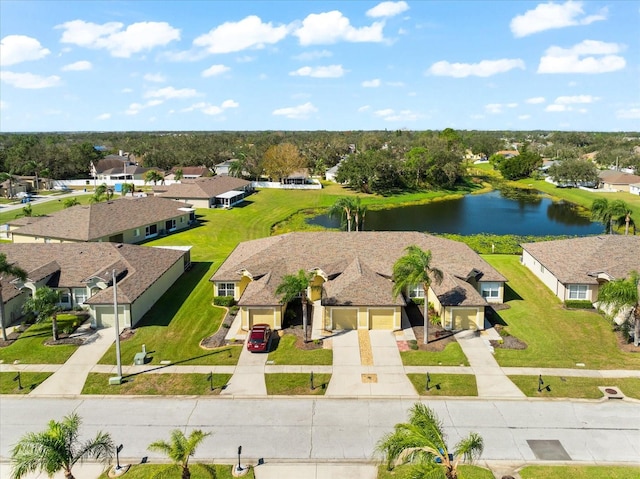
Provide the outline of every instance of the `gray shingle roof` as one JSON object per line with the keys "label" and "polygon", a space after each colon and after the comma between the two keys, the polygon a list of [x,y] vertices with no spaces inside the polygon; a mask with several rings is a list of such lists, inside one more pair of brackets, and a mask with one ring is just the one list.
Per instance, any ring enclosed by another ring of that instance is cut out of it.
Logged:
{"label": "gray shingle roof", "polygon": [[189,180],[184,180],[180,183],[174,183],[170,185],[155,187],[153,189],[156,195],[168,198],[182,198],[207,199],[234,190],[240,190],[245,188],[251,184],[248,181],[230,176],[224,175],[220,175],[212,177],[206,177]]}
{"label": "gray shingle roof", "polygon": [[[285,274],[294,274],[301,269],[309,271],[317,267],[331,278],[324,286],[326,294],[342,304],[348,303],[360,305],[390,305],[401,304],[401,298],[392,298],[392,284],[390,279],[395,261],[404,254],[407,246],[414,244],[425,250],[431,250],[433,266],[443,271],[449,279],[435,291],[444,297],[453,288],[463,289],[465,294],[452,297],[464,300],[464,304],[485,305],[485,300],[478,294],[472,295],[473,287],[463,280],[475,269],[480,272],[480,281],[502,282],[507,280],[466,245],[458,242],[416,232],[312,232],[308,233],[292,233],[240,243],[212,277],[210,281],[237,281],[244,270],[256,277],[270,273],[268,280],[263,282],[261,296],[265,301],[263,305],[278,304],[273,292]],[[252,288],[258,286],[251,283],[244,293],[254,295]],[[244,294],[240,304],[245,301]]]}
{"label": "gray shingle roof", "polygon": [[561,282],[565,284],[597,284],[597,277],[598,273],[604,273],[615,279],[625,278],[633,270],[640,271],[640,236],[612,235],[600,235],[587,237],[522,244],[523,249],[529,253]]}
{"label": "gray shingle roof", "polygon": [[100,238],[113,235],[139,227],[172,219],[186,214],[178,209],[188,205],[169,199],[150,196],[148,197],[125,197],[107,202],[103,202],[87,205],[79,205],[56,212],[31,224],[26,225],[15,230],[13,234],[44,237],[76,241],[94,241]]}
{"label": "gray shingle roof", "polygon": [[[118,303],[129,304],[133,302],[178,261],[181,261],[184,252],[179,250],[113,243],[92,243],[32,244],[21,243],[17,244],[0,244],[0,252],[5,254],[9,263],[16,264],[26,271],[30,280],[37,281],[51,274],[55,275],[49,282],[49,287],[62,288],[84,287],[89,279],[97,276],[110,281],[114,268],[118,277]],[[86,302],[92,304],[113,304],[113,292],[110,287],[97,293]],[[4,302],[20,292],[9,283],[14,278],[9,277],[2,280]]]}

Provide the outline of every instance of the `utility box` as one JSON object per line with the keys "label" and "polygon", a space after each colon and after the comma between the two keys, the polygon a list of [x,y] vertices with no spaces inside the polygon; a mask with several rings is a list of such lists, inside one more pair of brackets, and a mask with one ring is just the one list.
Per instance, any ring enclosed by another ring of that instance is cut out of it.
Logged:
{"label": "utility box", "polygon": [[134,365],[144,365],[145,363],[146,356],[146,352],[138,352],[140,353],[136,353],[134,357]]}

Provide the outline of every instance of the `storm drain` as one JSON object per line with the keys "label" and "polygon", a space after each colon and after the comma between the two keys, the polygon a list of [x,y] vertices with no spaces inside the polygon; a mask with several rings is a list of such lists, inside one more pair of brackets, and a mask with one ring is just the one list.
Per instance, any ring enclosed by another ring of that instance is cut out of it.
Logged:
{"label": "storm drain", "polygon": [[620,390],[619,388],[615,387],[599,387],[603,394],[606,399],[624,399],[624,395]]}
{"label": "storm drain", "polygon": [[561,461],[570,461],[572,460],[562,445],[559,440],[527,440],[527,443],[538,460]]}

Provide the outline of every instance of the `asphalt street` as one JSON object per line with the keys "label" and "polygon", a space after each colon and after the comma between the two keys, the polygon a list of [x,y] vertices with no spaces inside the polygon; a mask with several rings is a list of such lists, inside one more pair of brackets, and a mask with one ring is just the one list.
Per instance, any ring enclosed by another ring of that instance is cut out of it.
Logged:
{"label": "asphalt street", "polygon": [[[212,460],[233,463],[237,458],[237,447],[243,445],[243,461],[254,465],[261,457],[264,461],[337,462],[369,461],[373,459],[376,442],[397,423],[405,420],[407,411],[414,401],[410,398],[311,399],[305,398],[206,398],[184,397],[161,398],[135,397],[80,397],[70,398],[0,397],[0,460],[8,461],[11,447],[25,432],[44,430],[48,421],[76,411],[83,419],[82,435],[93,436],[97,430],[109,431],[116,442],[125,445],[121,457],[135,464],[145,456],[152,460],[160,457],[147,450],[148,443],[169,437],[170,429],[180,428],[186,431],[197,428],[214,433],[198,449],[198,460]],[[640,465],[640,408],[637,403],[619,400],[581,401],[447,399],[426,401],[442,420],[451,445],[471,431],[479,432],[486,444],[482,459],[488,461],[514,461],[565,460],[595,463],[625,463]],[[530,441],[553,441],[542,443],[546,448],[535,451]]]}

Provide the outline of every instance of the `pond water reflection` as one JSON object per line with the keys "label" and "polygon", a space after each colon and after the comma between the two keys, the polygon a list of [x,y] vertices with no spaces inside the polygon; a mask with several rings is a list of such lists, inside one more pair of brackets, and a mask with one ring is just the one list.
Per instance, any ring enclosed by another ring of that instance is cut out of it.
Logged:
{"label": "pond water reflection", "polygon": [[[602,233],[604,229],[601,223],[591,222],[587,217],[580,215],[577,206],[566,202],[554,202],[538,193],[514,194],[495,191],[481,195],[468,195],[460,199],[444,200],[421,205],[412,205],[383,210],[367,211],[364,228],[368,231],[416,231],[438,233],[452,233],[466,235],[484,233],[501,235],[506,234],[543,236],[548,235],[562,235],[581,236]],[[326,215],[321,215],[307,220],[311,224],[320,225],[330,228],[339,228],[341,222],[336,218],[331,218]]]}

